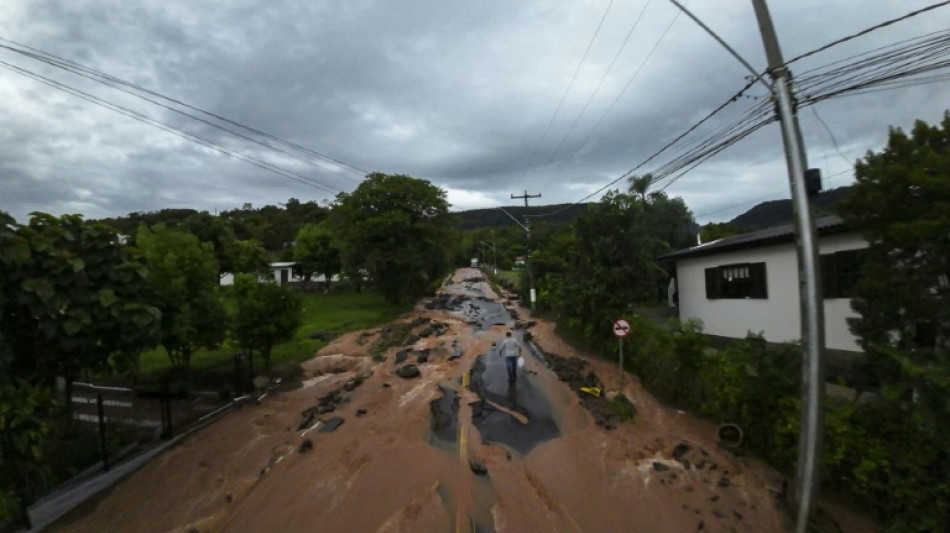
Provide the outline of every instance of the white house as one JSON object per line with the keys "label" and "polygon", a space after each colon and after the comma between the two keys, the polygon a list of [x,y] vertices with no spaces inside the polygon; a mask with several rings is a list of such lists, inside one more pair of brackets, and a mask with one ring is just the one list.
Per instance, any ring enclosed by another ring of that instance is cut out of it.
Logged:
{"label": "white house", "polygon": [[[291,262],[275,262],[270,264],[270,276],[264,275],[258,276],[262,281],[272,277],[279,284],[283,284],[292,281],[299,281],[299,277],[294,276],[293,271],[293,266],[297,263]],[[231,273],[223,273],[220,279],[220,285],[227,286],[234,284],[234,275]]]}
{"label": "white house", "polygon": [[299,281],[299,279],[293,275],[293,267],[297,264],[294,262],[274,262],[270,264],[270,269],[277,284],[282,285],[291,281]]}
{"label": "white house", "polygon": [[[661,257],[660,262],[674,263],[679,319],[684,320],[693,318],[702,320],[706,334],[730,338],[744,338],[748,332],[761,333],[768,342],[798,341],[801,331],[798,266],[793,225],[786,225],[717,240]],[[860,347],[848,328],[847,319],[858,315],[850,307],[850,297],[868,243],[859,232],[850,229],[835,215],[816,220],[821,261],[824,304],[826,348],[833,350],[860,352]]]}
{"label": "white house", "polygon": [[[296,275],[293,271],[296,262],[274,262],[269,264],[270,268],[270,275],[264,274],[260,275],[259,279],[263,281],[273,277],[277,284],[281,285],[289,282],[298,283],[303,281],[302,277]],[[220,285],[225,286],[234,284],[234,275],[231,273],[223,273],[220,279]],[[317,283],[323,283],[327,280],[323,274],[311,276],[311,281]],[[331,277],[331,281],[336,282],[340,280],[339,275],[335,275]]]}

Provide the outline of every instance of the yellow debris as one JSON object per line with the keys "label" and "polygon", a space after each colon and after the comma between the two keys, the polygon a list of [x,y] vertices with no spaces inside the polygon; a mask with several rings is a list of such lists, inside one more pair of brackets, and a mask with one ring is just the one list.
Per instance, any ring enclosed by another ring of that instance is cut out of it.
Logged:
{"label": "yellow debris", "polygon": [[601,391],[601,389],[597,387],[581,387],[579,390],[586,393],[590,394],[595,397],[600,397]]}

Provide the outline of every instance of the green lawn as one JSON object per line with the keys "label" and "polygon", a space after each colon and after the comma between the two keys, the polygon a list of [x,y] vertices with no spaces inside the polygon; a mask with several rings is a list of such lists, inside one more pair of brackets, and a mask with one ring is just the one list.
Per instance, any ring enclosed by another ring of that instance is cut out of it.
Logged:
{"label": "green lawn", "polygon": [[[302,323],[293,340],[274,347],[271,357],[271,366],[283,363],[297,363],[312,357],[316,351],[325,346],[327,342],[311,339],[309,335],[324,331],[332,331],[335,336],[346,332],[368,328],[391,321],[410,309],[412,305],[394,306],[386,303],[380,295],[370,292],[324,293],[302,293],[303,304]],[[215,351],[200,350],[192,356],[191,368],[197,370],[227,363],[240,350],[234,341],[229,339]],[[170,361],[164,349],[160,347],[144,353],[140,360],[139,370],[142,375],[153,375],[170,368]],[[226,301],[229,310],[233,310],[233,301]],[[226,292],[225,299],[230,300]]]}
{"label": "green lawn", "polygon": [[505,270],[500,270],[500,268],[494,278],[501,280],[502,279],[512,284],[516,291],[520,291],[521,279],[521,271]]}

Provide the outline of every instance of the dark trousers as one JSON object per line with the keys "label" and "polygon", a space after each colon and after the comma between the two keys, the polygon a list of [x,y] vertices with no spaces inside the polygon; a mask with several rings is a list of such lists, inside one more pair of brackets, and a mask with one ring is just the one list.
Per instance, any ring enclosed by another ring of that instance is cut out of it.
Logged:
{"label": "dark trousers", "polygon": [[506,356],[505,359],[509,380],[509,382],[515,382],[517,375],[517,356],[512,357],[510,356]]}

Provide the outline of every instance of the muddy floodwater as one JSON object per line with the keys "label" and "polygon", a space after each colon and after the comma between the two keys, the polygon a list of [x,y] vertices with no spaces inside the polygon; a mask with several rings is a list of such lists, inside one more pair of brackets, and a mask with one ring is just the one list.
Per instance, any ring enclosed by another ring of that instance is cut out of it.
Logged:
{"label": "muddy floodwater", "polygon": [[[631,378],[623,379],[624,392],[640,413],[634,422],[618,422],[606,407],[619,382],[615,365],[591,358],[566,345],[554,334],[554,324],[534,318],[518,302],[494,293],[476,269],[460,269],[436,295],[399,320],[412,330],[395,344],[389,336],[405,333],[406,329],[386,326],[341,336],[302,365],[303,382],[242,406],[162,453],[100,496],[61,519],[50,531],[231,532],[495,532],[588,531],[592,532],[783,531],[782,476],[754,459],[717,446],[714,425],[661,406]],[[504,361],[494,348],[510,330],[518,338],[528,331],[536,344],[526,345],[525,362],[514,384],[509,384]],[[599,398],[579,389],[592,382],[604,392]],[[388,346],[380,363],[371,356],[376,345]]]}

